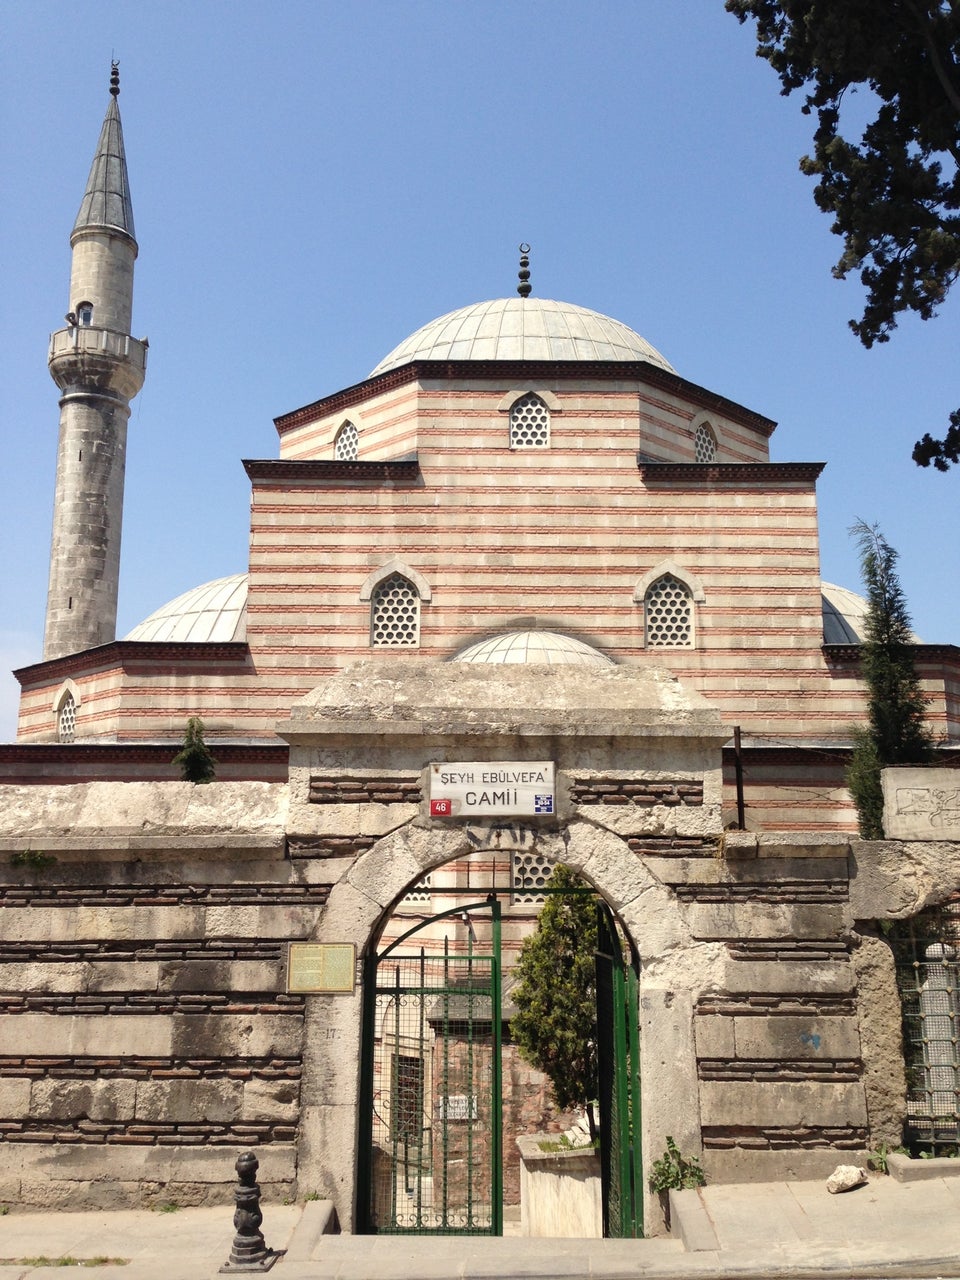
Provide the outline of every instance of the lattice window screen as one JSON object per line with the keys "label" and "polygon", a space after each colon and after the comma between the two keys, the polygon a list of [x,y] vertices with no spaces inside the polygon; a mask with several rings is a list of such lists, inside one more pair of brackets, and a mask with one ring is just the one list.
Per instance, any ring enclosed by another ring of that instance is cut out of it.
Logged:
{"label": "lattice window screen", "polygon": [[417,646],[419,641],[420,600],[418,591],[409,580],[399,573],[394,573],[384,580],[373,592],[371,606],[371,645],[376,646]]}
{"label": "lattice window screen", "polygon": [[695,462],[703,464],[712,462],[716,459],[717,449],[716,439],[710,427],[702,423],[697,429],[695,435]]}
{"label": "lattice window screen", "polygon": [[514,851],[512,859],[511,877],[513,890],[523,889],[529,891],[517,896],[515,900],[520,903],[543,903],[546,895],[528,892],[532,889],[542,889],[547,883],[556,865],[554,860],[536,851]]}
{"label": "lattice window screen", "polygon": [[72,694],[67,693],[61,705],[58,715],[58,742],[63,743],[71,743],[75,740],[76,720],[76,703]]}
{"label": "lattice window screen", "polygon": [[338,433],[335,442],[334,459],[340,461],[352,461],[357,459],[359,446],[359,435],[357,427],[353,423],[348,421],[343,426]]}
{"label": "lattice window screen", "polygon": [[665,574],[648,587],[645,597],[645,621],[646,643],[647,647],[690,647],[693,643],[693,616],[691,595],[687,587],[671,574]]}
{"label": "lattice window screen", "polygon": [[532,391],[517,399],[510,410],[510,446],[516,448],[526,448],[545,447],[549,446],[550,420],[549,410],[543,400]]}

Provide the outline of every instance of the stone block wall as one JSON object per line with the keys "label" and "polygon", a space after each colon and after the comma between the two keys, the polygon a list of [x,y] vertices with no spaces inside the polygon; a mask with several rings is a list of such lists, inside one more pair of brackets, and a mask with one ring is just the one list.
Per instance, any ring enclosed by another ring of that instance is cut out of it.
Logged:
{"label": "stone block wall", "polygon": [[[230,1201],[236,1155],[253,1145],[259,1152],[264,1192],[278,1198],[294,1192],[302,1074],[304,998],[285,993],[286,941],[311,936],[330,889],[309,867],[287,861],[277,818],[284,789],[257,784],[193,789],[187,784],[116,784],[102,788],[63,787],[45,841],[36,830],[1,842],[0,881],[0,1200],[71,1208]],[[171,820],[192,810],[198,822],[192,834],[170,831]],[[29,788],[8,798],[28,828]],[[56,821],[76,824],[74,836],[56,834]],[[218,810],[223,831],[210,831],[210,814]]]}

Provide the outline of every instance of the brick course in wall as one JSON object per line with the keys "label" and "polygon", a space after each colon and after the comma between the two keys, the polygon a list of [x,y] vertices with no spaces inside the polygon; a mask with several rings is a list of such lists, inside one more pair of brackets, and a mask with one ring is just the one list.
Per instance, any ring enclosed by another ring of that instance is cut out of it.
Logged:
{"label": "brick course in wall", "polygon": [[423,800],[420,777],[405,776],[401,778],[391,777],[375,778],[339,778],[334,780],[311,778],[309,785],[309,802],[315,804],[361,804],[368,803],[391,804],[419,804]]}
{"label": "brick course in wall", "polygon": [[700,806],[703,802],[703,780],[660,780],[599,778],[593,779],[575,778],[571,784],[569,794],[572,803],[583,806],[603,804],[630,805],[647,808],[659,805],[670,806]]}

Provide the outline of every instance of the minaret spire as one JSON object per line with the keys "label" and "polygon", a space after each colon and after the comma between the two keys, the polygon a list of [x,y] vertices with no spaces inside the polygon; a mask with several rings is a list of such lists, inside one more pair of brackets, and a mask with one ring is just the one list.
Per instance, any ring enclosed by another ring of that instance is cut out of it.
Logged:
{"label": "minaret spire", "polygon": [[118,102],[119,66],[111,63],[110,98],[80,208],[71,234],[72,262],[67,327],[51,335],[48,363],[50,372],[62,393],[54,520],[43,658],[52,659],[115,639],[127,424],[130,401],[143,385],[147,344],[131,337],[134,263],[138,253]]}

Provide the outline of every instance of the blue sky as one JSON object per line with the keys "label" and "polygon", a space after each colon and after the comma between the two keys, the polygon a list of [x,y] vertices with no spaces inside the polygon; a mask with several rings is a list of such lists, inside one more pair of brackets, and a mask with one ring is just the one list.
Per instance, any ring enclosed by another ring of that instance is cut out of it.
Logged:
{"label": "blue sky", "polygon": [[0,63],[4,271],[0,387],[6,484],[0,526],[5,565],[0,602],[0,740],[13,736],[16,683],[3,672],[41,657],[58,420],[57,391],[46,370],[46,342],[68,308],[69,237],[107,103],[111,55],[121,61],[121,106],[139,242],[133,334],[150,338],[150,367],[130,420],[118,635],[189,586],[246,568],[249,486],[239,460],[277,455],[272,418],[362,379],[387,351],[418,326],[455,307],[514,292],[519,241],[531,242],[534,293],[602,310],[640,331],[686,377],[779,421],[772,458],[828,463],[819,485],[823,577],[857,589],[858,559],[846,529],[858,518],[878,522],[900,554],[900,572],[917,631],[927,642],[960,642],[957,512],[960,475],[918,470],[908,455],[923,430],[942,435],[949,411],[960,403],[957,295],[931,323],[905,318],[890,343],[866,352],[846,327],[860,309],[860,285],[830,277],[840,247],[796,163],[810,145],[811,123],[754,53],[753,33],[723,11],[722,0],[536,0],[226,3],[221,0],[145,3],[7,3]]}

